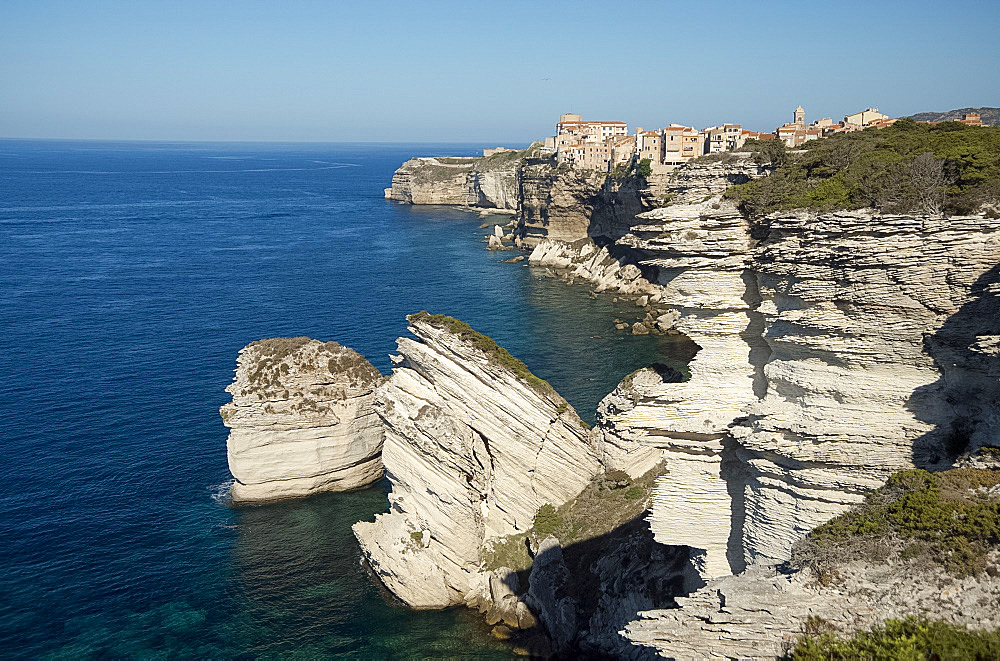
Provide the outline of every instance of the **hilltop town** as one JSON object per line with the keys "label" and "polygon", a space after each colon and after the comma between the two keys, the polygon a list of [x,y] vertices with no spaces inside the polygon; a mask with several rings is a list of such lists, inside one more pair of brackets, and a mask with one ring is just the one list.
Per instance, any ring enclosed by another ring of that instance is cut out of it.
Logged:
{"label": "hilltop town", "polygon": [[[555,135],[545,138],[544,149],[554,153],[558,164],[567,164],[575,168],[610,172],[617,166],[648,159],[651,173],[665,173],[704,155],[740,150],[748,140],[781,140],[787,148],[796,148],[808,142],[839,133],[885,128],[894,124],[900,118],[891,118],[872,107],[847,115],[838,123],[827,117],[806,124],[804,107],[798,106],[793,113],[793,120],[778,127],[771,133],[750,131],[738,124],[728,123],[701,129],[673,123],[664,128],[649,130],[637,126],[634,134],[629,134],[627,123],[619,121],[586,121],[578,114],[562,114],[555,128]],[[980,114],[968,111],[958,121],[964,125],[983,126]],[[484,156],[511,150],[499,147],[484,150]]]}

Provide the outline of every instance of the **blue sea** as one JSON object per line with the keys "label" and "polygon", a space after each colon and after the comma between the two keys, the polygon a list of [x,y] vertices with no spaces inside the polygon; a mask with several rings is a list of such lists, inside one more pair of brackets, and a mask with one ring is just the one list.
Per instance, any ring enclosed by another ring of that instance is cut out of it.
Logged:
{"label": "blue sea", "polygon": [[487,253],[481,216],[448,208],[405,206],[382,199],[395,167],[413,155],[474,155],[482,145],[426,144],[244,144],[71,142],[2,140],[0,144],[0,440],[4,452],[0,468],[0,658],[509,658],[510,646],[492,638],[479,615],[466,609],[414,613],[398,604],[365,569],[349,526],[387,509],[387,485],[265,506],[233,507],[227,501],[226,429],[218,416],[240,347],[258,338],[301,335],[340,342],[358,350],[386,374],[397,337],[406,334],[405,314],[423,309],[457,316],[494,338],[560,391],[590,422],[599,399],[632,370],[656,361],[682,365],[689,348],[672,337],[635,337],[613,331],[613,317],[635,320],[636,308],[552,279],[525,265],[501,263],[513,253]]}

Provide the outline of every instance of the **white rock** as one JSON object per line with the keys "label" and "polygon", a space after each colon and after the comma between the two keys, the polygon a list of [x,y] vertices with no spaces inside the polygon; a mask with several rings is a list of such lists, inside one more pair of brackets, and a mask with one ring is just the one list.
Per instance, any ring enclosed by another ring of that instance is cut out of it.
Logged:
{"label": "white rock", "polygon": [[[547,503],[558,506],[577,495],[600,469],[590,435],[569,405],[545,384],[530,385],[462,337],[425,319],[413,317],[411,330],[418,339],[399,338],[394,373],[378,391],[376,407],[387,427],[383,459],[392,487],[390,513],[378,515],[374,523],[358,523],[353,528],[366,557],[388,588],[412,607],[433,608],[463,603],[469,594],[482,591],[481,557],[484,545],[503,536],[528,530],[539,507]],[[430,530],[430,545],[418,548],[409,538],[414,530]]]}
{"label": "white rock", "polygon": [[382,476],[381,454],[383,434],[382,426],[372,407],[375,389],[382,377],[368,361],[350,349],[333,342],[324,343],[302,337],[263,340],[249,344],[240,353],[234,382],[226,389],[234,398],[220,409],[225,424],[232,429],[227,442],[230,471],[236,479],[231,491],[234,502],[263,501],[305,496],[315,492],[347,490],[367,485]]}

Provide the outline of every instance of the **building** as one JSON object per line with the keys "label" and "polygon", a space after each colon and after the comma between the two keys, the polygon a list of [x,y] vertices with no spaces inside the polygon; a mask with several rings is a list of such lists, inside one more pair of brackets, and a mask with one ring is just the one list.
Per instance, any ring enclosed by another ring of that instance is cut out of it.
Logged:
{"label": "building", "polygon": [[801,104],[793,112],[793,122],[784,124],[775,130],[774,135],[785,143],[787,147],[792,148],[797,147],[807,141],[820,138],[823,134],[823,129],[816,127],[807,127],[805,124],[805,112]]}
{"label": "building", "polygon": [[761,141],[772,140],[776,138],[775,133],[769,133],[757,132],[746,130],[741,130],[741,138],[744,145],[747,140],[756,140]]}
{"label": "building", "polygon": [[619,165],[625,165],[631,162],[637,153],[637,145],[640,140],[638,132],[636,135],[629,135],[610,138],[605,141],[611,145],[611,156],[610,163],[611,167]]}
{"label": "building", "polygon": [[960,122],[960,123],[972,126],[984,126],[979,113],[964,113],[962,120],[956,120]]}
{"label": "building", "polygon": [[745,141],[743,134],[742,126],[738,124],[731,124],[727,123],[720,126],[706,128],[701,133],[704,144],[703,150],[705,154],[717,153],[727,151],[734,151],[740,148]]}
{"label": "building", "polygon": [[636,144],[635,154],[639,160],[647,158],[654,164],[658,165],[662,163],[664,155],[663,130],[645,131],[638,127],[635,134]]}
{"label": "building", "polygon": [[600,143],[609,138],[623,136],[628,134],[626,123],[618,121],[583,121],[580,115],[570,113],[561,115],[559,121],[556,125],[556,137],[563,135],[571,135],[584,142]]}
{"label": "building", "polygon": [[704,154],[704,144],[702,136],[697,129],[677,124],[673,124],[663,129],[663,135],[664,151],[663,164],[675,166],[684,164],[692,159]]}
{"label": "building", "polygon": [[823,137],[823,130],[819,128],[812,128],[797,124],[787,124],[774,131],[777,138],[783,141],[787,147],[792,148],[798,147],[808,141],[815,140]]}
{"label": "building", "polygon": [[877,108],[871,107],[864,110],[844,117],[844,124],[851,127],[866,127],[877,122],[891,119],[886,115],[880,113]]}

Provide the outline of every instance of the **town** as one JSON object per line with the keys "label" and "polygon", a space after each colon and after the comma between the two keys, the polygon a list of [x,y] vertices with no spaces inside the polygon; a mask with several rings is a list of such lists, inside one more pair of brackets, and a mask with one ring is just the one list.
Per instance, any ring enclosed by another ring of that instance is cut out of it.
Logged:
{"label": "town", "polygon": [[[619,121],[584,121],[579,114],[562,114],[556,126],[554,135],[545,139],[545,149],[555,153],[557,163],[581,169],[611,171],[617,166],[648,159],[652,173],[664,173],[704,155],[740,150],[748,140],[780,140],[789,148],[796,148],[807,142],[838,133],[885,128],[897,122],[899,118],[891,118],[872,107],[844,116],[843,121],[835,123],[831,118],[818,119],[806,125],[804,107],[798,106],[793,112],[793,121],[778,127],[771,133],[757,132],[744,129],[740,124],[727,123],[702,129],[676,124],[651,131],[638,126],[633,134],[629,135],[627,123]],[[959,122],[967,125],[982,126],[980,114],[967,112]],[[510,150],[498,147],[484,150],[484,156]]]}

